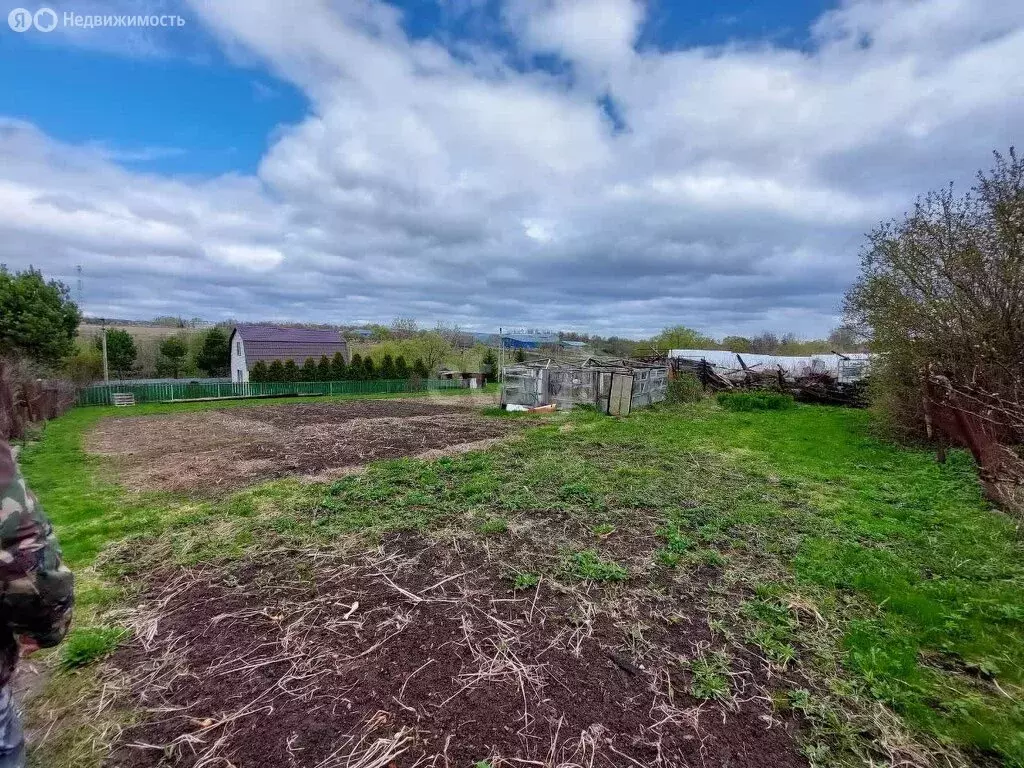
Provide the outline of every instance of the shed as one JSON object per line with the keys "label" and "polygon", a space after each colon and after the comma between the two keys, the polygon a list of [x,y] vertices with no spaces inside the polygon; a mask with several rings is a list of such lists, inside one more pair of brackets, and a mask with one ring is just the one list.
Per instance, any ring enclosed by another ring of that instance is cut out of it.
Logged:
{"label": "shed", "polygon": [[269,364],[276,360],[282,361],[293,360],[300,368],[309,357],[318,361],[323,356],[331,358],[339,351],[349,363],[349,352],[347,343],[337,330],[291,327],[280,327],[261,325],[239,325],[234,328],[230,336],[231,370],[232,381],[247,382],[252,368],[259,360]]}
{"label": "shed", "polygon": [[633,410],[665,400],[668,377],[668,365],[623,359],[602,359],[589,358],[584,363],[557,361],[552,359],[522,363],[507,367],[503,370],[502,405],[518,405],[532,407],[554,404],[561,409],[569,409],[577,405],[589,405],[611,415],[627,415]]}

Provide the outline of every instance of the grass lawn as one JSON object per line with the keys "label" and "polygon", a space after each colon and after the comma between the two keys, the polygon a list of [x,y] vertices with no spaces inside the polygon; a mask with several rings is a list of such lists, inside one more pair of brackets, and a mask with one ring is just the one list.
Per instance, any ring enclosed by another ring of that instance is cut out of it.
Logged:
{"label": "grass lawn", "polygon": [[[395,529],[474,538],[500,545],[538,517],[560,515],[580,534],[557,544],[553,556],[541,557],[518,545],[514,573],[516,588],[529,588],[539,580],[650,584],[713,578],[697,592],[699,612],[722,642],[720,650],[692,665],[694,696],[719,700],[728,694],[729,648],[754,648],[773,665],[782,682],[774,706],[801,713],[805,723],[802,750],[813,765],[1024,765],[1024,550],[1018,526],[982,502],[969,458],[955,451],[946,465],[937,465],[932,454],[893,447],[870,437],[867,412],[812,406],[772,412],[728,412],[707,401],[698,405],[655,408],[620,420],[582,411],[537,421],[536,427],[487,451],[424,461],[407,459],[375,463],[367,472],[322,485],[282,479],[216,499],[193,499],[157,493],[127,494],[112,481],[106,468],[82,451],[82,436],[100,417],[130,415],[115,409],[77,409],[48,426],[43,440],[24,451],[23,469],[58,530],[69,563],[83,574],[80,616],[85,623],[112,623],[127,593],[107,552],[131,538],[134,563],[194,563],[241,557],[269,540],[328,547],[345,536],[377,537]],[[76,749],[96,732],[80,722],[36,753],[37,765],[89,765]],[[130,416],[236,406],[226,402],[136,407]],[[642,566],[619,555],[624,547],[646,558]],[[108,635],[78,646],[105,648]]]}

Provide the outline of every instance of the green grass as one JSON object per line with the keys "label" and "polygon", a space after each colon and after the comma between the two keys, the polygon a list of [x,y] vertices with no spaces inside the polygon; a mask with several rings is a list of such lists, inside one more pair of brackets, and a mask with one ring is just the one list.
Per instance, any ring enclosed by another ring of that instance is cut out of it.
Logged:
{"label": "green grass", "polygon": [[108,627],[79,627],[70,632],[60,648],[60,664],[63,669],[67,670],[85,666],[107,657],[128,637],[128,631],[122,628]]}
{"label": "green grass", "polygon": [[477,529],[480,534],[487,535],[500,535],[508,532],[509,528],[508,521],[502,518],[489,518],[480,523]]}
{"label": "green grass", "polygon": [[[534,587],[539,579],[638,582],[640,574],[602,549],[633,535],[639,520],[651,521],[650,565],[715,565],[730,590],[708,597],[709,623],[758,648],[773,664],[801,672],[801,692],[790,699],[807,716],[806,751],[814,765],[862,765],[879,735],[871,721],[879,703],[893,711],[906,732],[941,748],[958,748],[974,760],[1024,768],[1024,547],[1015,523],[983,502],[969,456],[955,451],[943,466],[928,452],[902,449],[871,438],[868,412],[799,405],[781,410],[727,410],[706,402],[638,412],[623,420],[585,411],[535,424],[522,437],[489,450],[429,461],[407,459],[383,462],[327,486],[278,481],[202,503],[164,494],[129,494],[104,479],[103,467],[82,452],[82,433],[114,409],[78,409],[48,426],[42,442],[27,449],[24,464],[28,479],[53,519],[71,565],[86,566],[108,545],[131,536],[158,543],[183,563],[236,555],[270,538],[330,544],[345,536],[457,526],[497,535],[488,526],[558,515],[578,526],[580,543],[547,560],[518,565],[515,588]],[[713,655],[691,666],[695,689],[712,698],[728,695],[727,671]],[[227,407],[228,403],[136,407],[131,415]],[[89,587],[95,605],[117,600],[117,593],[102,584]],[[607,542],[594,540],[608,525],[616,532]]]}
{"label": "green grass", "polygon": [[625,581],[628,577],[628,569],[614,562],[602,559],[595,551],[589,549],[573,553],[568,556],[563,566],[563,573],[571,579],[605,582]]}
{"label": "green grass", "polygon": [[717,395],[717,401],[723,408],[733,411],[761,411],[784,410],[793,408],[795,404],[792,395],[766,391],[746,391],[742,392],[722,392]]}
{"label": "green grass", "polygon": [[727,656],[720,652],[711,652],[697,657],[688,663],[691,676],[690,693],[695,697],[701,699],[723,699],[727,697],[730,691],[729,676],[729,661]]}

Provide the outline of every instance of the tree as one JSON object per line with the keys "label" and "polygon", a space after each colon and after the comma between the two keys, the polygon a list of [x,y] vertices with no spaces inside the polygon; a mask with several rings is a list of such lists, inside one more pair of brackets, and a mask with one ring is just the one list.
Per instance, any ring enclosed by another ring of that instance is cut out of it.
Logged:
{"label": "tree", "polygon": [[182,367],[184,359],[188,352],[187,340],[183,337],[179,335],[164,338],[159,345],[159,351],[167,366],[173,378],[177,378]]}
{"label": "tree", "polygon": [[514,354],[514,358],[515,362],[520,363],[525,362],[525,351],[521,348],[517,348]]}
{"label": "tree", "polygon": [[840,352],[859,352],[866,351],[865,339],[857,331],[857,329],[847,324],[843,324],[834,328],[827,338],[830,349]]}
{"label": "tree", "polygon": [[306,358],[298,374],[298,381],[307,382],[313,382],[318,380],[318,371],[317,360],[311,356]]}
{"label": "tree", "polygon": [[359,353],[354,353],[349,363],[349,380],[363,380],[365,377],[365,370],[362,358]]}
{"label": "tree", "polygon": [[781,344],[781,341],[778,335],[769,331],[765,331],[751,338],[751,343],[750,352],[758,354],[777,354]]}
{"label": "tree", "polygon": [[870,338],[871,349],[879,354],[872,364],[876,403],[900,432],[921,432],[925,424],[922,403],[923,371],[929,366],[955,385],[965,382],[1019,403],[1024,389],[1024,167],[1024,163],[1011,148],[1008,158],[996,153],[994,168],[979,174],[977,183],[967,195],[955,196],[952,186],[925,195],[903,219],[885,222],[870,233],[861,257],[861,275],[844,300],[846,316],[856,332]]}
{"label": "tree", "polygon": [[331,380],[331,363],[326,355],[322,355],[317,365],[316,374],[316,381],[327,382]]}
{"label": "tree", "polygon": [[400,339],[410,338],[418,332],[418,327],[417,322],[414,318],[408,317],[397,317],[392,321],[391,328],[391,332],[394,337]]}
{"label": "tree", "polygon": [[[109,370],[115,379],[122,379],[132,372],[137,356],[137,350],[134,339],[128,331],[120,329],[105,329],[107,344],[107,361]],[[96,337],[94,345],[97,350],[102,350],[102,335]]]}
{"label": "tree", "polygon": [[348,379],[348,372],[344,357],[341,352],[336,352],[331,361],[331,378],[336,381],[342,381]]}
{"label": "tree", "polygon": [[371,357],[369,355],[363,360],[364,378],[366,380],[374,380],[378,378],[378,373]]}
{"label": "tree", "polygon": [[294,382],[298,381],[299,370],[296,363],[292,358],[285,361],[283,368],[283,381],[288,382]]}
{"label": "tree", "polygon": [[267,381],[272,382],[282,382],[286,380],[283,364],[281,360],[275,360],[268,366],[268,374]]}
{"label": "tree", "polygon": [[387,353],[383,356],[379,372],[380,379],[391,380],[398,378],[396,372],[395,364],[394,360],[390,354]]}
{"label": "tree", "polygon": [[74,341],[81,316],[79,309],[70,299],[67,285],[55,280],[46,281],[41,272],[32,268],[12,274],[4,265],[0,265],[0,355],[23,356],[48,366],[53,366],[74,352]]}
{"label": "tree", "polygon": [[259,359],[253,366],[250,372],[249,381],[255,383],[263,383],[269,381],[270,372],[265,361]]}
{"label": "tree", "polygon": [[726,350],[738,353],[748,353],[752,352],[752,343],[750,339],[742,336],[726,336],[722,341],[722,345]]}
{"label": "tree", "polygon": [[482,363],[483,373],[487,379],[493,381],[498,379],[498,361],[493,349],[488,348],[483,358]]}
{"label": "tree", "polygon": [[663,352],[672,349],[716,349],[718,345],[714,339],[696,330],[681,325],[664,329],[661,333],[652,340],[653,345]]}
{"label": "tree", "polygon": [[89,384],[103,378],[102,353],[92,345],[87,347],[80,347],[64,362],[64,373],[73,382],[80,385]]}
{"label": "tree", "polygon": [[436,370],[452,352],[452,346],[446,338],[438,331],[431,331],[421,335],[417,341],[416,348],[427,370],[431,372]]}
{"label": "tree", "polygon": [[395,360],[395,379],[405,380],[411,377],[411,371],[406,361],[405,355],[398,355]]}
{"label": "tree", "polygon": [[418,358],[414,362],[412,369],[412,375],[421,379],[425,379],[429,378],[429,371],[426,365],[422,359]]}
{"label": "tree", "polygon": [[230,349],[228,343],[228,337],[222,329],[215,327],[209,330],[205,335],[195,361],[197,368],[211,377],[223,377],[229,375],[230,357]]}

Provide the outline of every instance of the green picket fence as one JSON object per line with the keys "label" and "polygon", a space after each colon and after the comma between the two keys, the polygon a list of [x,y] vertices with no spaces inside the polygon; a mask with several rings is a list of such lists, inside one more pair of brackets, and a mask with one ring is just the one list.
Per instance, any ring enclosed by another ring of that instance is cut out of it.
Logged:
{"label": "green picket fence", "polygon": [[460,380],[395,380],[247,383],[224,382],[204,383],[184,381],[169,383],[111,384],[98,384],[80,390],[75,403],[79,406],[111,405],[113,393],[133,394],[137,403],[141,403],[208,398],[314,395],[377,394],[456,389],[464,385]]}

